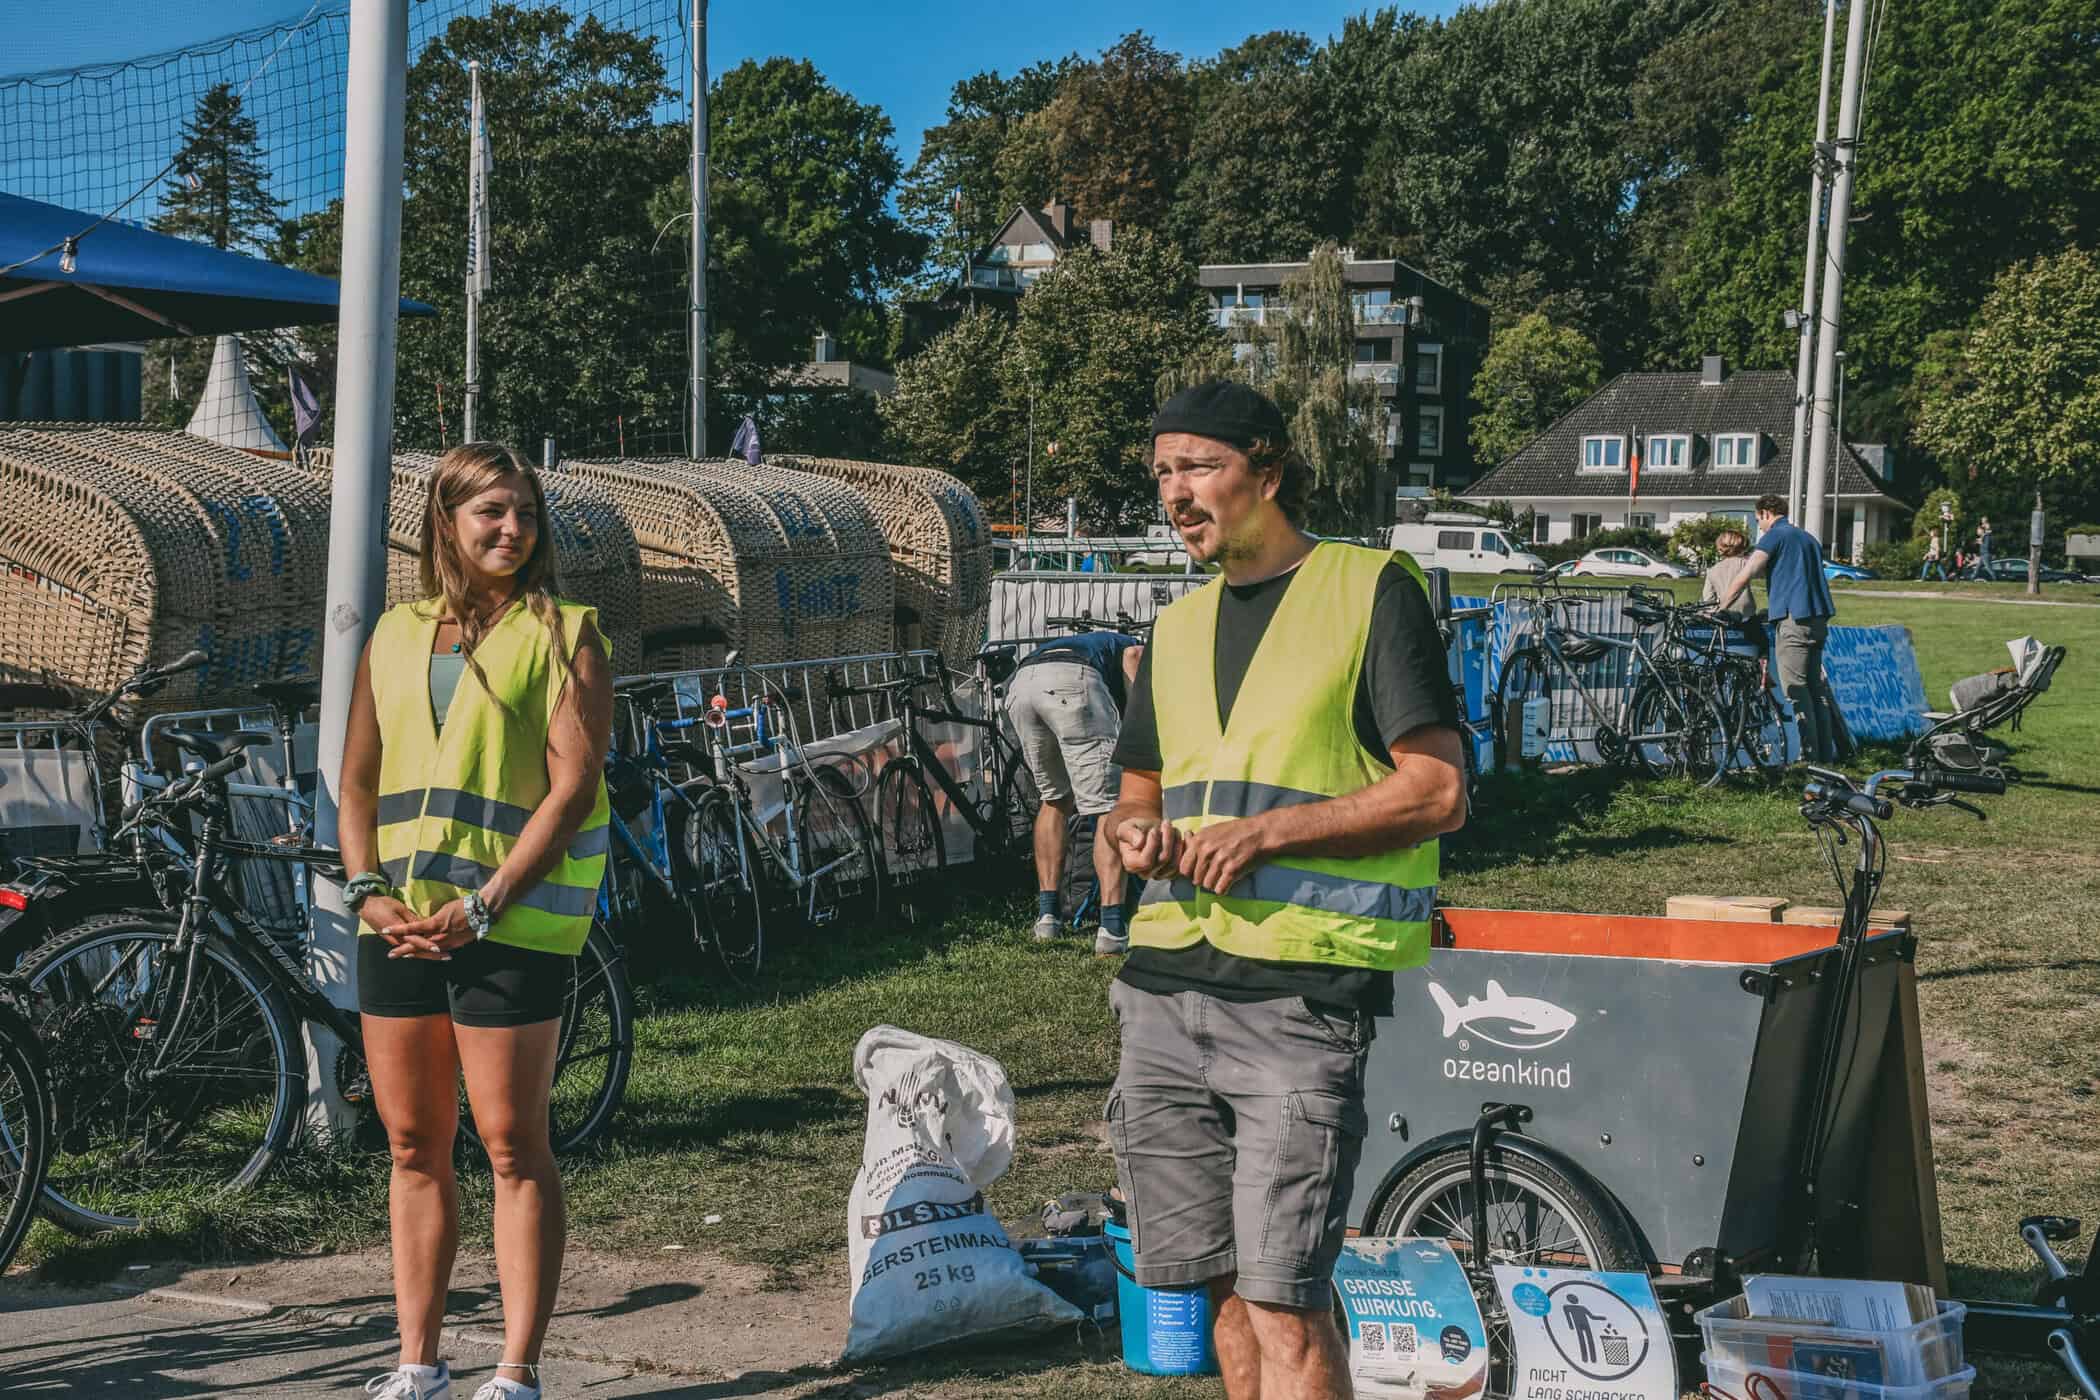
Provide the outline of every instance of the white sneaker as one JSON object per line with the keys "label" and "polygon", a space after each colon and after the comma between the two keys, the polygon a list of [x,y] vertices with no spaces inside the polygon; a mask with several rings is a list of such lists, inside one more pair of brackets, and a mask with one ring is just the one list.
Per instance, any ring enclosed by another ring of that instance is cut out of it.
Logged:
{"label": "white sneaker", "polygon": [[366,1393],[378,1400],[436,1400],[450,1395],[450,1378],[448,1366],[442,1361],[437,1364],[434,1375],[419,1375],[404,1366],[386,1375],[373,1378],[365,1386]]}
{"label": "white sneaker", "polygon": [[541,1390],[537,1385],[529,1385],[506,1378],[496,1377],[483,1384],[475,1393],[473,1400],[540,1400]]}
{"label": "white sneaker", "polygon": [[1054,941],[1062,936],[1064,932],[1063,922],[1059,916],[1051,915],[1042,915],[1035,920],[1032,930],[1032,936],[1035,941],[1042,942]]}
{"label": "white sneaker", "polygon": [[1094,945],[1094,951],[1097,956],[1113,956],[1127,953],[1129,945],[1127,936],[1113,935],[1104,930],[1098,932]]}

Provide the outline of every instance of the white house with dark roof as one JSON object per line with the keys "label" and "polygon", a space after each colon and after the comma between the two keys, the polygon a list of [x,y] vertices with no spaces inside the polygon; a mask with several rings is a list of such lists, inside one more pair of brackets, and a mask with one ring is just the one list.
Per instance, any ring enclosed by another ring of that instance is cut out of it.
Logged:
{"label": "white house with dark roof", "polygon": [[[1699,372],[1631,372],[1619,375],[1472,484],[1463,494],[1468,501],[1504,500],[1536,512],[1535,542],[1568,542],[1605,529],[1641,525],[1668,532],[1679,520],[1724,514],[1751,521],[1755,499],[1768,493],[1786,496],[1790,485],[1795,381],[1788,371],[1727,371],[1720,356],[1707,356]],[[1888,483],[1869,462],[1884,463],[1889,456],[1880,445],[1847,444],[1838,455],[1834,505],[1825,504],[1834,552],[1854,558],[1869,544],[1901,537],[1911,509],[1890,493]],[[1631,468],[1638,452],[1638,482]]]}

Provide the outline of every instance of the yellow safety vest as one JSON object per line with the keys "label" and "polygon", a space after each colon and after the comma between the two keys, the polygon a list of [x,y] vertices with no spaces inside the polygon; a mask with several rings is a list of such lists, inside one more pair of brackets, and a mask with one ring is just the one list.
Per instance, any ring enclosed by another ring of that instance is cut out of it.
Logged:
{"label": "yellow safety vest", "polygon": [[[463,672],[440,735],[433,720],[428,680],[430,656],[443,605],[428,599],[391,608],[373,632],[370,674],[382,747],[377,819],[381,870],[419,917],[483,885],[507,858],[530,817],[551,792],[545,754],[549,728],[569,673],[554,657],[553,637],[521,600],[494,624],[474,654],[490,689],[469,668]],[[522,892],[497,918],[489,940],[531,950],[576,955],[586,942],[609,847],[609,803],[602,777],[590,816],[562,859],[536,887]],[[587,625],[595,628],[596,609],[561,602],[560,613],[571,660]]]}
{"label": "yellow safety vest", "polygon": [[[1344,796],[1390,775],[1393,767],[1367,753],[1356,735],[1353,713],[1379,575],[1395,559],[1421,580],[1421,571],[1406,553],[1323,542],[1301,563],[1256,650],[1225,728],[1219,726],[1214,660],[1221,577],[1159,613],[1149,653],[1151,691],[1161,749],[1164,816],[1184,833],[1280,808]],[[1364,858],[1291,856],[1257,865],[1224,895],[1213,895],[1180,878],[1148,881],[1129,932],[1134,945],[1174,949],[1206,939],[1225,952],[1244,957],[1388,970],[1425,964],[1439,873],[1439,842],[1433,841]]]}

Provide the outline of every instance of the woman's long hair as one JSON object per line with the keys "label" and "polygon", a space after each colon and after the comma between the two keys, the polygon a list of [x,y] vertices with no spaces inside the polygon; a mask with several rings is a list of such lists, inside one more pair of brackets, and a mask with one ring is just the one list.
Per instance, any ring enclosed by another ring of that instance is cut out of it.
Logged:
{"label": "woman's long hair", "polygon": [[491,442],[470,442],[451,449],[441,457],[431,475],[421,531],[420,592],[425,600],[440,600],[461,627],[463,656],[486,692],[500,703],[474,655],[487,632],[487,623],[472,614],[466,602],[468,576],[450,523],[453,513],[476,496],[512,477],[522,481],[532,500],[538,525],[531,553],[513,576],[515,595],[549,631],[557,664],[567,673],[569,662],[564,630],[556,598],[558,587],[557,549],[542,487],[535,471],[509,447]]}

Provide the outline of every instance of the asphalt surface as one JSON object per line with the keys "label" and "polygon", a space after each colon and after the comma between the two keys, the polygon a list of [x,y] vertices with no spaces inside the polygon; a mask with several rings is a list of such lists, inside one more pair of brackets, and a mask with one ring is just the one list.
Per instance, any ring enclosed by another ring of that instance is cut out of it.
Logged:
{"label": "asphalt surface", "polygon": [[[392,1368],[394,1340],[374,1329],[327,1326],[281,1310],[255,1317],[215,1307],[115,1295],[111,1292],[8,1285],[0,1288],[0,1395],[27,1400],[49,1396],[121,1396],[128,1400],[174,1400],[178,1397],[229,1396],[307,1397],[361,1395],[366,1381]],[[548,1400],[587,1397],[685,1397],[695,1400],[763,1392],[740,1382],[633,1374],[620,1368],[579,1361],[550,1361],[541,1382]],[[493,1352],[460,1344],[450,1348],[455,1377],[450,1400],[469,1400],[500,1359]]]}

